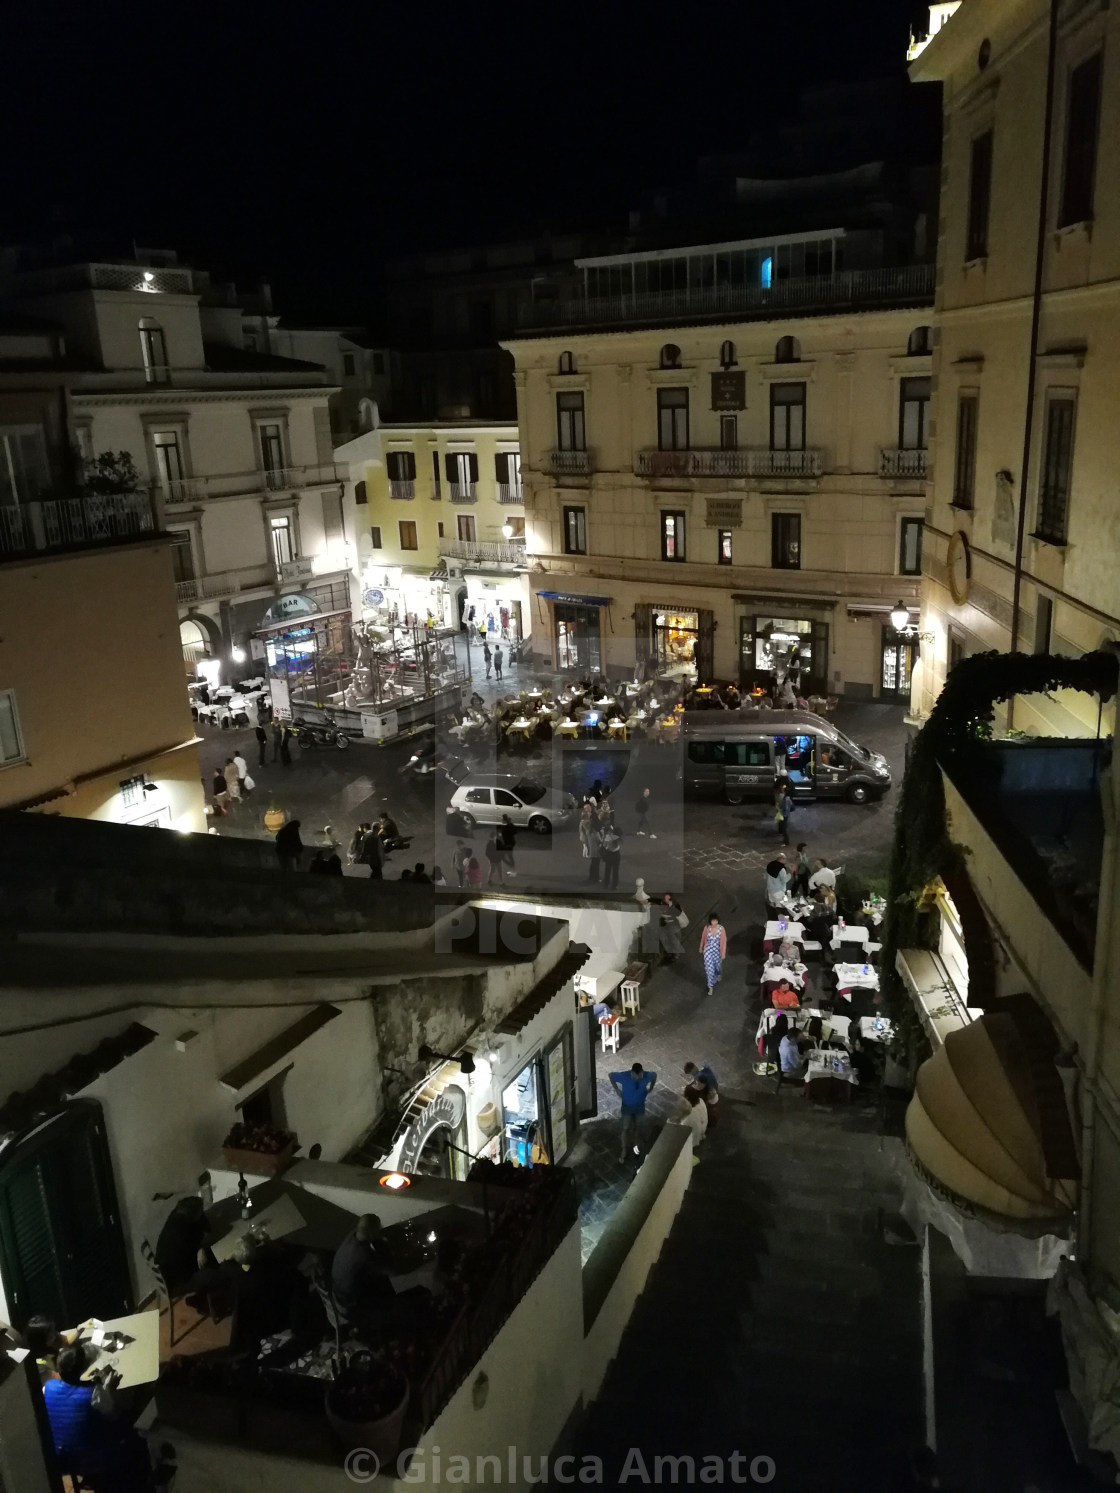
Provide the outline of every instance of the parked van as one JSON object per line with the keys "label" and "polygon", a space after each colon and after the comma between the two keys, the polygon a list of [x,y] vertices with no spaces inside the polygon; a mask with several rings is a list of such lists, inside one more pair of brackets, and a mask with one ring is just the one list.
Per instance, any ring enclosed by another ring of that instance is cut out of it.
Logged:
{"label": "parked van", "polygon": [[683,718],[684,785],[695,790],[721,793],[730,804],[772,796],[775,778],[782,773],[788,778],[793,800],[844,798],[857,804],[882,795],[892,784],[887,759],[854,742],[826,719],[806,711],[741,710],[686,712]]}

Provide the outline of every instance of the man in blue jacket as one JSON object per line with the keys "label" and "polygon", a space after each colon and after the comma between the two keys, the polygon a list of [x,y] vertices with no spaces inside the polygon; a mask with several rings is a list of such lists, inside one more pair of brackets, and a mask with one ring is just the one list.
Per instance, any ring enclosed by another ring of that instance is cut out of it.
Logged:
{"label": "man in blue jacket", "polygon": [[642,1064],[635,1062],[628,1072],[609,1073],[609,1081],[621,1099],[620,1160],[623,1164],[631,1152],[635,1155],[640,1153],[639,1140],[640,1123],[644,1116],[647,1096],[656,1082],[656,1073],[645,1073]]}

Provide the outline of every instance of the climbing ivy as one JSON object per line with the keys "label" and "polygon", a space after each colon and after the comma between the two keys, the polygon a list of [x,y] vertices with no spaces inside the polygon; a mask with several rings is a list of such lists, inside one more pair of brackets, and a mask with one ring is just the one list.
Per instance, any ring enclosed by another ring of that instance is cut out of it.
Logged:
{"label": "climbing ivy", "polygon": [[933,880],[965,870],[965,848],[949,840],[941,766],[948,767],[978,741],[992,739],[995,706],[1014,697],[1071,688],[1108,702],[1117,690],[1118,660],[1114,653],[1100,651],[1076,657],[989,652],[961,660],[950,673],[925,726],[913,742],[896,810],[895,831],[888,877],[887,911],[882,961],[884,998],[913,1067],[920,1058],[926,1041],[917,1012],[895,969],[895,956],[900,948],[935,948],[938,918],[926,891]]}

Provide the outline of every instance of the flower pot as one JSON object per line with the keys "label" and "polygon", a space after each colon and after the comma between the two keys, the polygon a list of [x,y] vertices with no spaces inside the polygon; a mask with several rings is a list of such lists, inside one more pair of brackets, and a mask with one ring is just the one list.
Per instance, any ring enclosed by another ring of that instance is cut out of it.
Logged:
{"label": "flower pot", "polygon": [[230,1170],[250,1175],[267,1177],[276,1176],[285,1170],[291,1164],[298,1140],[294,1136],[279,1152],[262,1152],[231,1147],[223,1147],[223,1156],[226,1167]]}
{"label": "flower pot", "polygon": [[264,813],[264,825],[267,830],[274,834],[284,825],[286,817],[284,811],[273,806]]}
{"label": "flower pot", "polygon": [[402,1427],[409,1400],[409,1384],[401,1375],[402,1392],[396,1405],[377,1419],[357,1420],[339,1413],[333,1402],[335,1385],[328,1386],[325,1397],[325,1415],[340,1445],[347,1450],[365,1448],[374,1453],[382,1466],[388,1465],[397,1455],[400,1444]]}

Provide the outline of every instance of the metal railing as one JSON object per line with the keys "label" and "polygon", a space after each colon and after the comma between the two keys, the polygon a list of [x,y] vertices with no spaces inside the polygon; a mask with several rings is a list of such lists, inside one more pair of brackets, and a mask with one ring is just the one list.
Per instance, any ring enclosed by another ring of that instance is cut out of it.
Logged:
{"label": "metal railing", "polygon": [[389,479],[390,498],[398,500],[413,500],[416,495],[416,485],[414,479]]}
{"label": "metal railing", "polygon": [[106,495],[89,495],[0,505],[0,555],[11,556],[94,546],[156,533],[157,529],[150,499],[144,492]]}
{"label": "metal railing", "polygon": [[591,469],[590,454],[587,450],[557,450],[547,452],[547,463],[550,471],[558,475],[587,475]]}
{"label": "metal railing", "polygon": [[523,567],[526,563],[525,542],[505,542],[452,540],[441,543],[439,552],[445,557],[470,563],[515,565]]}
{"label": "metal railing", "polygon": [[265,564],[180,581],[176,583],[177,601],[183,604],[233,595],[244,591],[272,586],[275,582],[275,574],[272,566]]}
{"label": "metal railing", "polygon": [[135,291],[157,294],[190,294],[193,290],[193,277],[190,268],[181,266],[151,267],[129,262],[123,263],[76,263],[22,273],[13,278],[12,287],[17,296],[90,288],[114,291]]}
{"label": "metal railing", "polygon": [[522,330],[630,323],[664,324],[695,319],[764,319],[810,311],[923,303],[932,300],[934,291],[934,264],[842,271],[826,276],[778,279],[768,287],[757,285],[719,285],[667,291],[652,291],[529,303],[521,308],[518,325]]}
{"label": "metal railing", "polygon": [[819,477],[823,468],[822,451],[816,448],[797,450],[773,450],[764,449],[694,449],[686,451],[645,450],[636,453],[635,468],[637,475],[651,478],[668,477],[731,478],[762,477]]}
{"label": "metal railing", "polygon": [[506,504],[522,504],[524,500],[524,490],[521,484],[511,484],[498,482],[497,486],[499,503]]}
{"label": "metal railing", "polygon": [[325,486],[340,481],[339,470],[333,463],[255,471],[159,480],[151,484],[151,491],[169,505],[203,501],[208,499],[257,494],[263,492],[280,492]]}
{"label": "metal railing", "polygon": [[924,449],[894,448],[882,448],[879,453],[879,476],[886,478],[901,478],[924,479],[928,473],[928,452]]}
{"label": "metal railing", "polygon": [[454,483],[449,483],[449,498],[452,503],[473,503],[477,501],[477,484],[473,482],[463,483]]}

